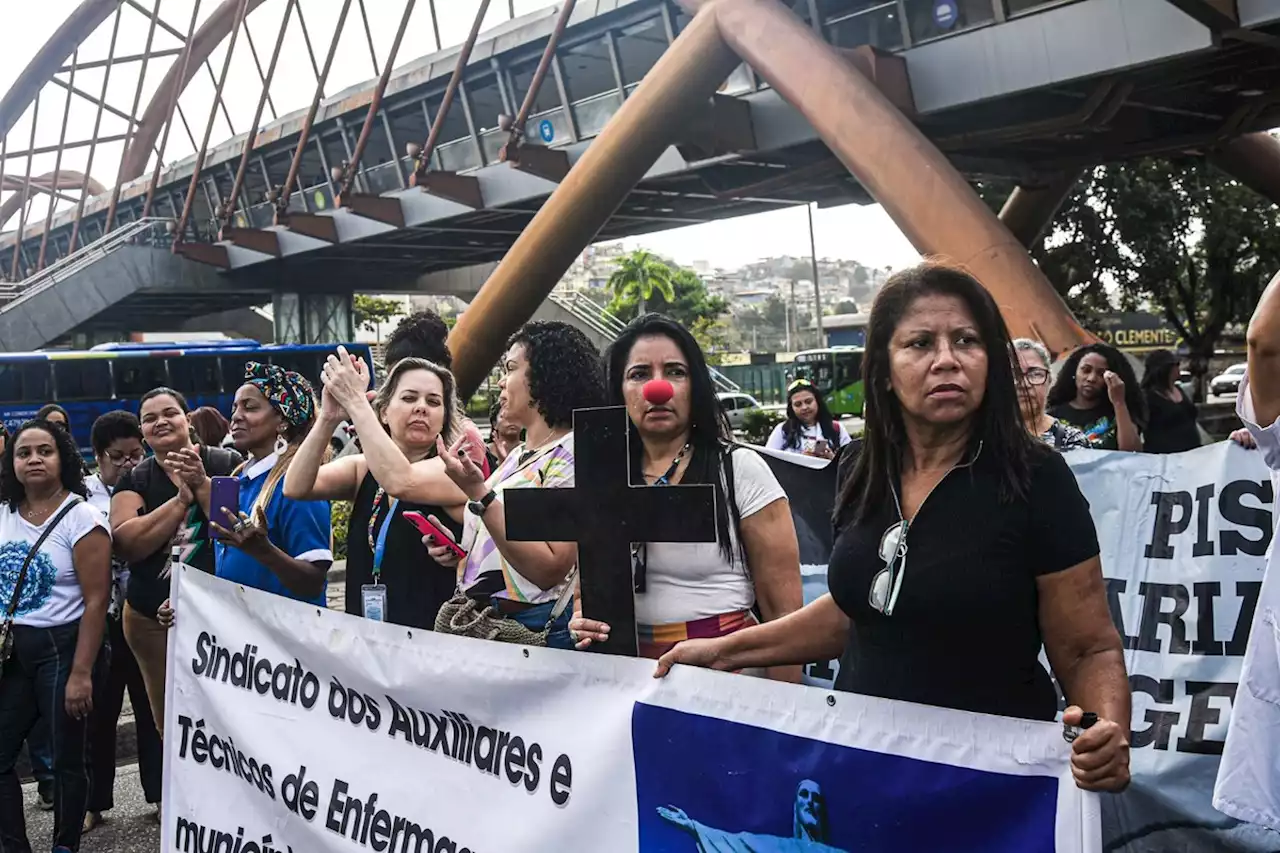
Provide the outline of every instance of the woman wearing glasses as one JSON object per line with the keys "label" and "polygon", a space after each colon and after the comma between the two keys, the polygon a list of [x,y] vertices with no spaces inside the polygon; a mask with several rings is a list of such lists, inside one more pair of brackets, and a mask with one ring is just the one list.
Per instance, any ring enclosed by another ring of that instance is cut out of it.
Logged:
{"label": "woman wearing glasses", "polygon": [[[692,335],[674,320],[652,313],[629,323],[605,356],[610,403],[625,405],[634,429],[630,464],[634,485],[712,484],[716,492],[716,544],[639,543],[633,547],[637,617],[641,656],[657,658],[685,638],[724,636],[757,623],[753,610],[757,602],[763,619],[775,621],[803,605],[798,546],[788,501],[775,476],[757,453],[733,444],[728,424],[719,406],[704,356]],[[609,625],[579,617],[570,624],[578,649],[608,638]],[[666,401],[645,392],[646,386],[654,381],[669,383],[671,395]],[[799,681],[799,667],[782,666],[769,674],[778,680]]]}
{"label": "woman wearing glasses", "polygon": [[808,379],[797,379],[787,389],[787,415],[785,420],[776,426],[766,444],[768,449],[789,451],[828,459],[833,458],[838,450],[852,441],[840,422],[834,419],[823,397]]}
{"label": "woman wearing glasses", "polygon": [[1086,503],[1065,460],[1027,432],[1019,412],[1008,333],[992,297],[966,272],[928,263],[894,275],[877,296],[870,316],[864,371],[868,400],[864,440],[845,451],[834,517],[837,536],[829,566],[830,593],[788,617],[722,638],[684,642],[659,660],[659,676],[677,662],[731,670],[842,657],[836,688],[864,694],[1010,717],[1053,720],[1058,707],[1054,686],[1037,659],[1042,645],[1070,704],[1063,721],[1075,726],[1088,711],[1100,720],[1073,742],[1074,773],[1081,788],[1118,791],[1128,783],[1130,694],[1120,638],[1110,618],[1094,526]]}
{"label": "woman wearing glasses", "polygon": [[1045,409],[1050,375],[1051,360],[1047,349],[1037,341],[1021,338],[1013,341],[1018,383],[1018,399],[1024,425],[1032,436],[1036,436],[1060,452],[1078,448],[1088,448],[1092,446],[1086,436],[1078,429],[1047,414]]}

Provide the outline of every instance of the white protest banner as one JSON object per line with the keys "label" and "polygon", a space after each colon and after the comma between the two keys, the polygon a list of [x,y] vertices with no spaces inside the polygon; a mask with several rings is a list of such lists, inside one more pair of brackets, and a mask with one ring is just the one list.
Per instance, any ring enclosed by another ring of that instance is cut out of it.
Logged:
{"label": "white protest banner", "polygon": [[175,578],[166,729],[163,850],[172,853],[496,853],[500,851],[705,851],[754,853],[849,850],[1046,851],[1099,851],[1098,799],[1075,788],[1060,726],[942,710],[681,667],[664,680],[653,679],[653,662],[441,636],[324,611],[184,569]]}
{"label": "white protest banner", "polygon": [[[1066,456],[1088,501],[1097,529],[1112,616],[1123,638],[1133,697],[1131,787],[1122,795],[1102,798],[1104,849],[1134,853],[1163,853],[1170,850],[1270,852],[1280,848],[1276,833],[1229,819],[1212,808],[1212,793],[1274,526],[1272,484],[1259,454],[1225,442],[1182,454],[1164,455],[1072,450]],[[789,495],[799,537],[806,603],[827,592],[826,563],[831,548],[830,519],[836,472],[805,457],[761,451]],[[806,683],[829,687],[838,667],[833,660],[806,667]]]}

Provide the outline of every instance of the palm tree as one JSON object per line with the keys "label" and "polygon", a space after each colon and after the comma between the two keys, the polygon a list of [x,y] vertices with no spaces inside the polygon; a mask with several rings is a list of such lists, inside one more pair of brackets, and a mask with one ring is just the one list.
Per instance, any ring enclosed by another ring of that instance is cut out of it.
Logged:
{"label": "palm tree", "polygon": [[637,250],[621,259],[617,268],[611,275],[608,281],[608,286],[620,300],[634,293],[638,298],[639,307],[638,315],[645,314],[645,305],[656,290],[669,303],[674,301],[674,293],[671,268],[658,257],[644,250]]}

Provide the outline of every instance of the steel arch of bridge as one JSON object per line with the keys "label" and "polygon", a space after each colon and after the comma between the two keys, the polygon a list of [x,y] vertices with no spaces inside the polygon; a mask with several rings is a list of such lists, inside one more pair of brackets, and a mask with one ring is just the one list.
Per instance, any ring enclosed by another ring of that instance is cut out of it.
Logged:
{"label": "steel arch of bridge", "polygon": [[[109,188],[78,171],[61,168],[40,176],[5,174],[4,160],[25,156],[29,162],[36,155],[67,149],[125,141],[113,188],[112,211],[122,186],[144,176],[153,154],[157,157],[155,181],[163,165],[166,141],[178,120],[193,140],[204,128],[191,126],[181,112],[180,99],[197,76],[207,72],[216,87],[214,108],[231,125],[230,112],[221,98],[226,71],[219,80],[209,62],[218,46],[231,42],[253,12],[268,0],[191,0],[190,28],[184,34],[161,17],[164,0],[83,0],[40,48],[0,99],[0,139],[5,139],[32,106],[39,110],[41,93],[52,83],[66,90],[68,101],[75,95],[96,103],[100,116],[107,112],[128,123],[128,133],[112,137],[94,138],[73,143],[60,140],[57,146],[36,147],[34,127],[31,146],[19,152],[9,143],[0,152],[0,189],[19,192],[0,204],[0,229],[18,212],[22,213],[20,229],[27,237],[27,209],[33,196],[48,195],[52,206],[58,199],[82,203],[83,197],[105,193]],[[106,84],[101,98],[73,87],[75,67],[108,67],[115,62],[138,61],[143,63],[136,89],[141,96],[150,58],[175,57],[144,107],[136,98],[133,110],[127,112],[106,102]],[[151,20],[146,50],[131,56],[115,56],[115,37],[106,61],[76,63],[77,50],[103,25],[119,14],[130,8]],[[302,15],[303,0],[283,0],[296,9],[313,70],[320,76],[315,54],[331,38],[335,47],[340,35],[309,31]],[[264,90],[263,100],[270,103],[270,74],[266,74],[251,33],[246,38]],[[357,0],[365,38],[376,69],[379,65],[365,0]],[[152,49],[157,27],[182,42],[181,49]],[[427,0],[437,49],[441,47],[435,0]],[[73,76],[70,83],[55,76],[68,70],[69,61]],[[212,9],[199,24],[201,4]],[[503,4],[515,16],[514,2]],[[43,266],[43,260],[29,268],[28,273]],[[81,200],[66,193],[79,189]],[[77,242],[74,238],[67,251],[74,251]],[[15,251],[14,274],[19,270]],[[288,16],[280,28],[288,27]]]}

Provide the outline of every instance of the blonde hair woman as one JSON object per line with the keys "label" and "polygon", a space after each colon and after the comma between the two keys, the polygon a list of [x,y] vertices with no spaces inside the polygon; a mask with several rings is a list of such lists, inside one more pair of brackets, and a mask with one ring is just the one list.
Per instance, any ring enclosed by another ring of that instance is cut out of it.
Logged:
{"label": "blonde hair woman", "polygon": [[[466,496],[453,484],[436,455],[436,437],[451,445],[462,433],[462,418],[451,371],[425,359],[411,357],[398,360],[370,407],[359,395],[352,396],[351,413],[333,397],[330,386],[324,386],[318,424],[299,449],[285,477],[285,495],[290,498],[353,501],[347,536],[346,612],[430,631],[441,605],[449,600],[456,584],[454,570],[430,558],[418,532],[402,515],[408,510],[433,518],[456,538],[461,536],[461,519]],[[396,451],[419,473],[430,502],[416,502],[392,497],[374,475],[363,452],[322,464],[332,430],[347,417],[366,425],[360,432],[363,448],[372,453]],[[364,586],[382,587],[379,600],[365,601]]]}

